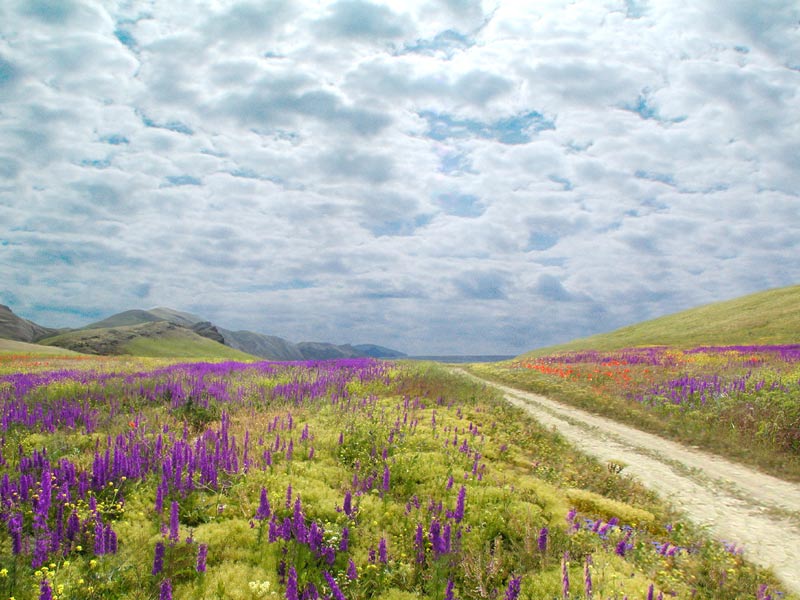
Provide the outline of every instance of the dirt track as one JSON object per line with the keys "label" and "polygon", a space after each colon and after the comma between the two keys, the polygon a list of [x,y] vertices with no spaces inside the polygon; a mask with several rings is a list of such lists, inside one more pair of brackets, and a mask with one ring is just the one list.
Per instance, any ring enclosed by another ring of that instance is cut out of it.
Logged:
{"label": "dirt track", "polygon": [[543,396],[479,379],[485,383],[502,390],[509,402],[524,409],[546,426],[552,426],[579,448],[603,461],[616,460],[626,463],[625,472],[635,476],[646,485],[672,501],[696,523],[707,527],[717,539],[736,543],[737,547],[744,547],[744,556],[755,563],[772,569],[784,584],[787,591],[800,593],[800,485],[780,480],[749,468],[549,399]]}

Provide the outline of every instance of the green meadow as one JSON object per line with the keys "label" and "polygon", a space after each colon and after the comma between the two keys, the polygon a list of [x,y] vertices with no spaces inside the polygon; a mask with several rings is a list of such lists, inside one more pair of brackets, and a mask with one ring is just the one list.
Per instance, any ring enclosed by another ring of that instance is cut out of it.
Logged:
{"label": "green meadow", "polygon": [[781,589],[771,575],[746,562],[737,548],[714,542],[615,465],[600,464],[573,449],[559,435],[542,427],[483,386],[429,363],[390,363],[365,359],[300,363],[233,362],[183,363],[165,359],[7,357],[0,362],[0,394],[4,413],[0,468],[0,598],[221,598],[483,599],[762,598]]}

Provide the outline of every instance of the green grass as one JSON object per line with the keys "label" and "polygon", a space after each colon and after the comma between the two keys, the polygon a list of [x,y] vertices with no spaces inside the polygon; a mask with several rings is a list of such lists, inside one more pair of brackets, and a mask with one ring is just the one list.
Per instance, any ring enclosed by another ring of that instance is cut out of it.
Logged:
{"label": "green grass", "polygon": [[26,355],[33,356],[41,355],[50,356],[78,356],[80,353],[63,348],[42,345],[13,340],[0,339],[0,354]]}
{"label": "green grass", "polygon": [[206,338],[195,335],[190,336],[176,335],[157,339],[141,338],[134,339],[123,346],[124,353],[133,356],[182,358],[207,358],[241,360],[255,360],[253,356]]}
{"label": "green grass", "polygon": [[800,284],[761,292],[727,301],[702,306],[629,326],[610,332],[579,339],[526,353],[522,357],[547,355],[553,353],[585,349],[608,350],[639,346],[661,345],[685,348],[706,345],[782,344],[800,342]]}
{"label": "green grass", "polygon": [[[275,387],[328,380],[346,366],[281,364],[274,367],[212,373],[202,365],[186,366],[168,375],[159,368],[140,378],[123,376],[141,369],[128,358],[75,359],[75,367],[121,375],[72,381],[66,376],[29,392],[28,403],[70,399],[89,404],[97,414],[98,429],[88,434],[65,426],[50,432],[14,425],[0,442],[7,463],[0,470],[16,480],[22,459],[43,448],[54,465],[63,458],[89,470],[108,446],[116,453],[136,445],[142,450],[130,456],[147,456],[163,445],[166,457],[179,442],[194,448],[209,435],[211,455],[219,453],[221,440],[235,448],[239,467],[220,471],[219,485],[196,485],[191,491],[172,489],[164,506],[176,501],[179,542],[166,544],[163,570],[153,575],[154,551],[170,524],[170,509],[155,512],[156,488],[162,480],[160,464],[142,478],[117,479],[96,492],[93,500],[73,498],[64,515],[74,510],[89,523],[69,555],[53,554],[46,565],[33,567],[29,549],[12,556],[9,529],[0,526],[0,596],[31,600],[40,596],[40,581],[47,580],[61,598],[155,600],[163,581],[170,579],[175,599],[286,598],[286,566],[296,567],[300,585],[312,583],[328,594],[322,571],[330,571],[349,600],[443,598],[448,580],[454,583],[454,596],[466,600],[501,598],[511,577],[522,577],[520,600],[561,600],[563,567],[572,581],[570,600],[584,600],[584,567],[589,561],[595,598],[644,599],[651,584],[668,597],[725,600],[755,597],[761,584],[780,589],[772,577],[692,528],[668,505],[631,478],[594,461],[482,385],[427,363],[399,363],[376,376],[352,374],[343,386],[336,385],[300,399],[293,395],[270,394]],[[323,526],[325,543],[337,547],[347,526],[351,544],[326,563],[295,538],[269,541],[269,524],[253,519],[264,488],[278,523],[294,516],[291,499],[302,498],[304,524]],[[99,514],[118,533],[117,553],[95,554],[94,500]],[[440,557],[433,552],[429,533],[434,522],[453,527],[453,548]],[[31,515],[31,502],[14,499],[14,512],[24,510],[27,541],[39,534]],[[192,401],[221,386],[235,393],[219,403],[210,396],[207,408]],[[194,567],[199,544],[208,545],[208,571],[198,574]],[[187,393],[184,405],[163,390],[166,383],[180,384]],[[446,514],[455,508],[463,485],[466,499],[462,522]],[[659,554],[654,543],[683,548],[672,557]],[[606,537],[590,529],[585,518],[611,527]],[[417,524],[422,525],[428,538],[422,549],[414,543]],[[347,491],[352,491],[353,511],[348,517],[342,506]],[[374,557],[382,539],[388,547],[386,561]],[[545,548],[538,546],[542,527],[550,529]],[[614,549],[625,540],[630,544],[623,558]],[[351,558],[358,573],[354,580],[346,574]],[[218,437],[224,412],[228,429],[224,438]],[[391,473],[390,484],[381,484],[386,468]],[[244,467],[245,446],[249,448],[249,469]],[[565,519],[573,507],[579,511],[572,521]],[[60,513],[50,510],[51,529]],[[294,443],[291,457],[285,449],[288,439]],[[268,467],[262,456],[272,450]],[[51,489],[57,503],[58,486]]]}
{"label": "green grass", "polygon": [[176,358],[199,358],[245,360],[255,360],[253,356],[199,335],[188,329],[162,321],[129,326],[78,330],[41,340],[41,344],[48,346],[55,346],[89,354]]}

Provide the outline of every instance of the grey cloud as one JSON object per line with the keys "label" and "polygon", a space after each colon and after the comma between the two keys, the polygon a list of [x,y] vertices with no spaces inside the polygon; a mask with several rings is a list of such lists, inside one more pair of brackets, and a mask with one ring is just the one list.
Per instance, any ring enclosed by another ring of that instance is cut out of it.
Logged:
{"label": "grey cloud", "polygon": [[574,300],[573,295],[568,292],[558,278],[552,275],[546,274],[542,274],[534,287],[534,292],[545,300],[559,302],[569,301]]}
{"label": "grey cloud", "polygon": [[0,156],[0,178],[11,179],[16,177],[20,170],[19,162],[12,158]]}
{"label": "grey cloud", "polygon": [[296,121],[299,116],[311,117],[332,127],[344,125],[348,130],[359,135],[370,136],[378,133],[388,127],[393,120],[386,114],[370,109],[345,105],[339,97],[329,92],[322,90],[299,91],[306,79],[297,77],[290,77],[273,81],[265,81],[248,93],[232,93],[217,106],[216,110],[227,114],[249,125],[272,127],[285,126]]}
{"label": "grey cloud", "polygon": [[419,97],[439,99],[445,97],[459,104],[466,102],[476,106],[482,106],[509,93],[515,87],[511,79],[480,69],[473,69],[465,73],[455,76],[445,72],[416,74],[411,65],[406,63],[381,59],[361,66],[348,76],[348,85],[358,90],[366,91],[379,97],[403,97],[413,100],[417,105],[421,104]]}
{"label": "grey cloud", "polygon": [[0,90],[9,89],[19,81],[20,75],[19,69],[13,64],[0,56]]}
{"label": "grey cloud", "polygon": [[468,271],[455,278],[453,282],[456,288],[462,296],[468,299],[481,300],[502,300],[506,298],[506,288],[508,284],[508,276],[499,272],[487,271]]}
{"label": "grey cloud", "polygon": [[390,156],[369,154],[346,148],[342,148],[322,155],[319,160],[319,166],[326,174],[336,177],[357,178],[375,184],[383,183],[391,179],[393,172],[393,161]]}
{"label": "grey cloud", "polygon": [[473,218],[478,217],[484,213],[486,209],[478,197],[470,194],[450,193],[444,193],[438,195],[435,199],[435,203],[448,215]]}
{"label": "grey cloud", "polygon": [[336,37],[374,40],[395,39],[403,36],[410,27],[410,23],[404,18],[396,14],[388,7],[361,0],[339,0],[330,6],[330,14],[318,23],[319,28],[323,31]]}
{"label": "grey cloud", "polygon": [[258,2],[247,2],[235,4],[222,14],[210,17],[205,27],[211,42],[215,42],[220,38],[227,38],[236,40],[245,39],[262,39],[288,20],[288,8],[286,2],[281,0]]}
{"label": "grey cloud", "polygon": [[509,92],[513,87],[511,82],[507,79],[494,74],[483,71],[472,71],[460,77],[455,83],[454,90],[457,95],[468,100],[473,104],[482,105],[495,98]]}
{"label": "grey cloud", "polygon": [[76,10],[75,4],[70,0],[23,0],[21,12],[25,15],[33,17],[47,24],[64,24],[75,14]]}

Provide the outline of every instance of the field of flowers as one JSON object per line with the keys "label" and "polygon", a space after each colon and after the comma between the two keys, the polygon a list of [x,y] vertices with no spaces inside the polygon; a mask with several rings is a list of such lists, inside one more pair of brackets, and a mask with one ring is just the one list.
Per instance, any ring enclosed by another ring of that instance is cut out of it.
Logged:
{"label": "field of flowers", "polygon": [[[358,360],[297,363],[186,363],[116,358],[34,358],[0,354],[0,598],[28,599],[313,598],[560,599],[779,598],[773,578],[744,561],[735,546],[708,541],[633,480],[580,454],[484,388],[431,365]],[[609,382],[628,375],[620,362],[596,374]],[[569,363],[541,362],[542,368],[565,369]]]}
{"label": "field of flowers", "polygon": [[682,350],[665,347],[632,348],[608,352],[586,351],[555,354],[495,365],[474,367],[476,373],[544,393],[646,428],[652,431],[664,433],[756,465],[787,478],[800,480],[800,345],[762,345],[758,346],[712,346]]}

